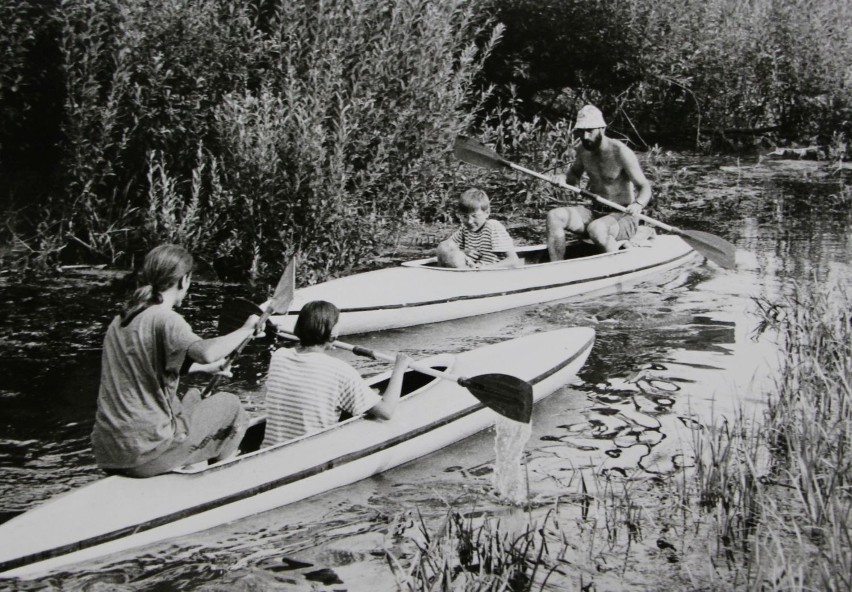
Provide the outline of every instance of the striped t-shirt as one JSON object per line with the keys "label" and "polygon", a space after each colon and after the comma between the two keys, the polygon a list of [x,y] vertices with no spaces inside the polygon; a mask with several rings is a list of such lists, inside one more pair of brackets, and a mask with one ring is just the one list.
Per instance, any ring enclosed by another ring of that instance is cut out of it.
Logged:
{"label": "striped t-shirt", "polygon": [[355,416],[362,415],[382,400],[367,384],[354,368],[342,361],[321,352],[300,352],[295,349],[280,348],[272,356],[266,386],[266,407],[268,418],[263,446],[268,446],[320,430],[338,422],[341,412],[345,411]]}
{"label": "striped t-shirt", "polygon": [[502,259],[501,255],[513,250],[513,241],[503,225],[499,221],[488,218],[480,229],[473,231],[464,226],[458,229],[449,238],[476,263],[488,264],[497,262]]}

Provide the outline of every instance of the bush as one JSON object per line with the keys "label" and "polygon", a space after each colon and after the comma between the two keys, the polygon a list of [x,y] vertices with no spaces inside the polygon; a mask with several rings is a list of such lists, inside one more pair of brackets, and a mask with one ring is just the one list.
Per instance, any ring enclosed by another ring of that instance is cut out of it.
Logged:
{"label": "bush", "polygon": [[[67,0],[48,14],[58,29],[65,87],[62,128],[61,179],[34,209],[45,208],[58,236],[85,250],[67,256],[90,256],[118,263],[164,239],[185,243],[198,255],[233,273],[265,273],[267,268],[278,269],[286,252],[301,251],[316,280],[335,270],[350,269],[370,251],[379,232],[409,216],[432,216],[453,180],[446,164],[452,137],[469,123],[468,107],[482,101],[472,83],[496,37],[489,38],[480,48],[470,40],[480,36],[474,8],[463,2],[434,3],[427,0],[318,2],[203,0],[198,2]],[[20,50],[26,45],[19,38],[7,44]]]}

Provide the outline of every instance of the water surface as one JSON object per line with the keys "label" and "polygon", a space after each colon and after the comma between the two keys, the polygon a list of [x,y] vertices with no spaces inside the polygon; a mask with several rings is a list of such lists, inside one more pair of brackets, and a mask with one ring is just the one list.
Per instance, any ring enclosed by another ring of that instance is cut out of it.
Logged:
{"label": "water surface", "polygon": [[[405,350],[415,357],[462,350],[532,332],[576,325],[596,328],[596,347],[578,378],[537,406],[525,457],[532,502],[541,507],[578,492],[578,475],[614,472],[642,477],[666,474],[691,464],[693,435],[741,412],[759,415],[777,372],[779,349],[772,327],[762,327],[756,301],[779,302],[796,281],[851,284],[850,204],[842,198],[840,174],[819,163],[723,163],[685,159],[674,171],[688,192],[660,209],[668,223],[718,234],[738,246],[738,268],[730,272],[703,261],[658,276],[618,293],[600,294],[459,321],[351,337],[346,340],[384,351]],[[40,589],[47,586],[70,590],[101,586],[118,590],[215,589],[393,590],[385,550],[403,559],[410,552],[421,521],[439,525],[451,505],[473,514],[509,515],[514,511],[493,494],[494,434],[491,430],[417,461],[360,483],[200,534],[79,565],[39,581],[0,584],[0,588]],[[88,444],[97,390],[100,344],[106,325],[124,294],[112,286],[112,276],[69,271],[55,278],[17,286],[6,279],[0,286],[0,353],[0,520],[11,517],[54,495],[99,478]],[[182,311],[199,334],[212,336],[223,295],[244,293],[243,287],[196,283]],[[260,383],[272,343],[257,343],[245,351],[228,386],[256,413],[262,403]],[[369,374],[387,366],[339,353]]]}

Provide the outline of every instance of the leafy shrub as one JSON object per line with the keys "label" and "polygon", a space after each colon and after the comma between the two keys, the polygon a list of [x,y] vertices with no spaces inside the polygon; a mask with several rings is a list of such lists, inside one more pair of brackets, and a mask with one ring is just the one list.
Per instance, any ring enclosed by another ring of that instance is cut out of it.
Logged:
{"label": "leafy shrub", "polygon": [[[184,241],[196,254],[234,273],[265,274],[267,267],[277,270],[286,252],[301,251],[314,279],[357,265],[371,249],[381,231],[409,217],[434,215],[453,179],[446,166],[451,138],[471,122],[468,107],[480,104],[483,95],[473,91],[473,81],[497,37],[487,33],[481,48],[470,40],[481,37],[473,8],[462,1],[435,3],[427,0],[318,2],[203,0],[197,2],[66,0],[49,14],[56,27],[65,85],[62,126],[61,179],[41,205],[59,225],[57,232],[92,256],[115,261],[162,240]],[[18,52],[27,48],[20,34],[7,44]],[[14,79],[13,69],[0,75]]]}

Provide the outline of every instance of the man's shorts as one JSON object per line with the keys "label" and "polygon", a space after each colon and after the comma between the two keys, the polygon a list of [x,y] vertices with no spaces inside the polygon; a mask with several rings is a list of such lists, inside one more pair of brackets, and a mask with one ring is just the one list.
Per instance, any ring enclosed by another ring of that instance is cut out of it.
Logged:
{"label": "man's shorts", "polygon": [[581,206],[574,206],[575,210],[580,214],[583,223],[586,227],[594,220],[604,220],[610,224],[614,223],[618,225],[619,230],[615,240],[620,241],[628,240],[634,236],[638,227],[638,220],[635,216],[625,213],[620,212],[608,213],[593,211],[589,207],[580,205]]}

